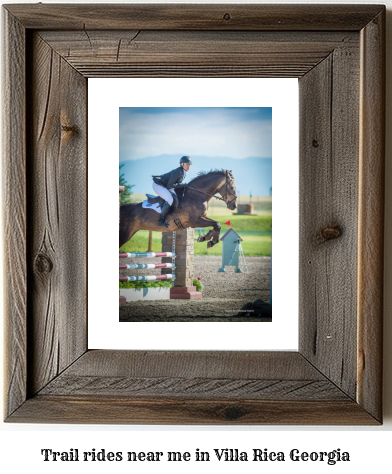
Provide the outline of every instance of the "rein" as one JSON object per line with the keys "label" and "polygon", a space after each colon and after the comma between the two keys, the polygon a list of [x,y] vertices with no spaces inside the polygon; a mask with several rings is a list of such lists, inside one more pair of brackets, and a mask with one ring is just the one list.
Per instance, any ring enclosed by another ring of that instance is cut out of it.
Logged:
{"label": "rein", "polygon": [[189,189],[191,189],[204,194],[215,198],[219,200],[221,200],[225,202],[227,202],[224,199],[215,195],[210,194],[192,187],[188,186],[186,187]]}
{"label": "rein", "polygon": [[[236,196],[237,195],[229,194],[234,196],[234,198],[230,201],[227,200],[227,201],[223,198],[205,192],[189,186],[187,186],[188,188],[204,194],[215,198],[224,202],[228,205],[229,204],[233,201],[235,200]],[[228,178],[227,180],[228,175],[228,171],[226,171],[226,183],[225,181],[226,187],[226,199],[228,195],[227,187],[228,183]]]}

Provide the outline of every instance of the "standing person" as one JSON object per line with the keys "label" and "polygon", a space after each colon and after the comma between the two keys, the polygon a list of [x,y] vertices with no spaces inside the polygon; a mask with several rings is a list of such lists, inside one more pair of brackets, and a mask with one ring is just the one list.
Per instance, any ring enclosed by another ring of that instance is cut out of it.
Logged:
{"label": "standing person", "polygon": [[188,156],[183,156],[180,160],[180,166],[177,168],[167,173],[157,176],[153,176],[153,182],[152,186],[155,193],[162,197],[165,201],[162,207],[160,218],[158,225],[161,226],[170,227],[169,226],[165,219],[173,202],[173,197],[170,190],[177,187],[186,187],[187,183],[181,184],[190,168],[192,164],[192,159]]}

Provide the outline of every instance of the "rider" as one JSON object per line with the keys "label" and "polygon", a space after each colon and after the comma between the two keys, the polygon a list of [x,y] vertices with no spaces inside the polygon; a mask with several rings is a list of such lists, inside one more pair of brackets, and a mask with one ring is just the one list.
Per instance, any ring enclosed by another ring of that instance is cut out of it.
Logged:
{"label": "rider", "polygon": [[152,186],[155,193],[162,197],[165,201],[162,207],[160,218],[158,225],[169,227],[165,219],[173,202],[173,198],[170,190],[178,187],[186,187],[188,183],[182,183],[186,176],[186,173],[190,168],[193,162],[189,156],[183,156],[180,160],[180,166],[177,168],[165,174],[158,176],[153,176],[153,182]]}

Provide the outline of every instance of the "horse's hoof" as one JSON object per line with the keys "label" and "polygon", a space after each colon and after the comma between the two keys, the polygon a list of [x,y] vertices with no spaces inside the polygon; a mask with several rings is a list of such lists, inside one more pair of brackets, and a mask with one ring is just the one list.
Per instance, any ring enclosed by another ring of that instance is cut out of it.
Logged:
{"label": "horse's hoof", "polygon": [[212,241],[209,241],[207,244],[207,248],[210,248],[214,245]]}
{"label": "horse's hoof", "polygon": [[203,242],[205,240],[205,236],[201,235],[200,234],[197,240],[197,242]]}

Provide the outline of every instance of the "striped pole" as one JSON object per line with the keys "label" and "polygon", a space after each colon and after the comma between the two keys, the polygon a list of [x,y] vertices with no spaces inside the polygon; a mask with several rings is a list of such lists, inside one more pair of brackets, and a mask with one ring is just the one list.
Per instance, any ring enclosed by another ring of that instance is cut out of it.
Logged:
{"label": "striped pole", "polygon": [[121,264],[119,265],[119,269],[145,269],[164,268],[176,268],[174,267],[176,266],[171,263],[160,263],[156,264]]}
{"label": "striped pole", "polygon": [[[176,249],[176,231],[173,231],[172,238],[172,254],[173,254],[172,258],[172,262],[173,266],[175,263],[176,254],[175,256]],[[175,285],[175,279],[173,279],[172,282],[172,287],[176,286]]]}
{"label": "striped pole", "polygon": [[146,281],[163,280],[170,279],[170,280],[175,278],[175,274],[163,274],[165,275],[160,275],[140,276],[119,276],[119,281]]}
{"label": "striped pole", "polygon": [[154,257],[175,257],[175,253],[174,255],[173,252],[145,252],[143,253],[119,253],[119,258],[125,258]]}

